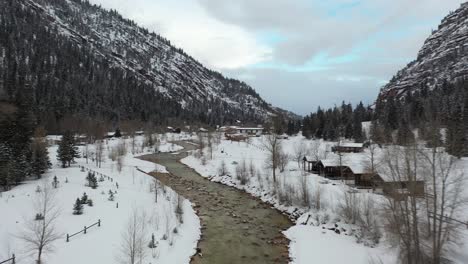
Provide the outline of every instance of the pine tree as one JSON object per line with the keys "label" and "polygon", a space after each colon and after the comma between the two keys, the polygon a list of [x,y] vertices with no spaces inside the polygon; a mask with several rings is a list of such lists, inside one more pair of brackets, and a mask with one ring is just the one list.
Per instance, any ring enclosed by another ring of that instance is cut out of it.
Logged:
{"label": "pine tree", "polygon": [[412,132],[406,119],[403,119],[403,120],[397,132],[396,143],[397,144],[402,146],[406,146],[414,142],[415,139],[414,136],[413,132]]}
{"label": "pine tree", "polygon": [[64,168],[68,166],[70,166],[71,162],[76,158],[80,157],[73,134],[69,131],[66,131],[62,137],[62,139],[59,144],[59,147],[57,151],[57,159],[62,162],[62,167]]}
{"label": "pine tree", "polygon": [[464,95],[464,106],[463,110],[462,127],[459,129],[463,130],[460,132],[463,134],[461,143],[462,145],[462,155],[466,157],[468,157],[468,84],[465,84]]}
{"label": "pine tree", "polygon": [[117,128],[114,134],[114,137],[118,138],[122,137],[122,136],[121,132],[119,128]]}
{"label": "pine tree", "polygon": [[97,177],[96,179],[95,173],[89,172],[88,173],[88,174],[86,178],[88,182],[88,186],[94,189],[96,189],[98,186]]}
{"label": "pine tree", "polygon": [[362,128],[362,124],[360,119],[356,117],[355,117],[353,121],[354,121],[353,126],[353,136],[352,136],[356,142],[362,142],[364,139]]}
{"label": "pine tree", "polygon": [[88,197],[85,191],[82,196],[80,201],[81,201],[82,204],[86,204],[88,200]]}
{"label": "pine tree", "polygon": [[447,127],[446,140],[446,148],[449,153],[457,157],[461,157],[463,153],[464,132],[463,125],[464,127],[463,120],[463,113],[461,105],[457,105],[455,110],[452,114]]}
{"label": "pine tree", "polygon": [[50,168],[51,164],[49,158],[47,146],[45,140],[46,132],[41,128],[37,128],[35,133],[34,138],[32,145],[32,174],[38,178],[40,178],[45,171]]}
{"label": "pine tree", "polygon": [[82,204],[80,199],[78,198],[77,198],[75,203],[73,207],[73,214],[76,215],[81,215],[83,212],[83,204]]}

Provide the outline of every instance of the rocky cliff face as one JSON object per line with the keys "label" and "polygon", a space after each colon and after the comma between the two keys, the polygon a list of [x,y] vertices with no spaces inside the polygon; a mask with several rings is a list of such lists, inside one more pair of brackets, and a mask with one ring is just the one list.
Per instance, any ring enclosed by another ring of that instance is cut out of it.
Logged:
{"label": "rocky cliff face", "polygon": [[413,61],[395,75],[388,84],[381,89],[380,97],[394,96],[398,97],[408,91],[414,90],[420,87],[425,86],[432,88],[442,85],[445,82],[455,82],[461,78],[468,76],[468,3],[464,3],[455,11],[451,13],[443,19],[437,30],[433,31],[430,37],[426,39],[425,43],[418,53],[417,59]]}

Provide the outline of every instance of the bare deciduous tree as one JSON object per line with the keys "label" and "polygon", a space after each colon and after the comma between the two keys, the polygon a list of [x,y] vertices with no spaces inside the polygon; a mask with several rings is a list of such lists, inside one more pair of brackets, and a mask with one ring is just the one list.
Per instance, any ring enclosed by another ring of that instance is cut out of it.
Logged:
{"label": "bare deciduous tree", "polygon": [[211,160],[213,159],[213,150],[214,152],[213,140],[212,133],[210,132],[208,132],[207,137],[207,147],[210,161]]}
{"label": "bare deciduous tree", "polygon": [[375,173],[377,165],[376,155],[379,148],[380,147],[376,144],[372,142],[369,145],[368,150],[366,153],[368,160],[367,158],[368,165],[367,163],[368,171],[371,173]]}
{"label": "bare deciduous tree", "polygon": [[38,264],[42,263],[42,257],[43,255],[52,251],[54,242],[59,239],[61,235],[57,230],[56,225],[59,215],[59,209],[56,204],[55,199],[55,190],[51,188],[48,184],[44,183],[41,192],[37,193],[38,197],[34,202],[34,209],[37,210],[37,214],[41,214],[43,216],[38,220],[33,219],[26,221],[25,229],[21,232],[18,238],[25,242],[27,250],[33,254],[37,254],[36,259],[36,263]]}
{"label": "bare deciduous tree", "polygon": [[277,180],[276,175],[276,171],[278,168],[280,160],[280,154],[282,150],[281,142],[276,134],[269,134],[271,135],[266,135],[262,144],[264,149],[267,151],[268,156],[266,162],[266,164],[267,168],[271,169],[273,174],[273,181],[275,184]]}
{"label": "bare deciduous tree", "polygon": [[297,163],[299,168],[301,168],[301,164],[303,159],[307,154],[307,147],[305,143],[303,142],[297,142],[294,147],[294,159]]}
{"label": "bare deciduous tree", "polygon": [[456,158],[447,154],[442,148],[433,147],[431,150],[424,149],[419,152],[422,158],[423,168],[423,173],[426,183],[426,203],[425,207],[427,211],[427,236],[431,248],[430,257],[432,263],[441,263],[445,256],[446,250],[448,244],[457,240],[455,229],[459,223],[449,220],[457,217],[461,213],[462,207],[466,202],[466,197],[463,197],[462,190],[464,189],[465,181],[463,173],[456,168]]}
{"label": "bare deciduous tree", "polygon": [[289,154],[285,153],[284,151],[280,151],[279,155],[278,166],[280,170],[280,172],[284,172],[290,160],[290,158]]}
{"label": "bare deciduous tree", "polygon": [[86,164],[88,164],[88,160],[90,155],[89,145],[88,142],[86,142],[83,149],[83,156],[84,156],[86,160]]}
{"label": "bare deciduous tree", "polygon": [[124,160],[122,156],[118,156],[117,159],[117,170],[120,174],[124,165]]}
{"label": "bare deciduous tree", "polygon": [[100,168],[103,160],[104,158],[104,147],[103,140],[97,140],[95,143],[95,156],[96,166]]}
{"label": "bare deciduous tree", "polygon": [[308,208],[312,207],[311,206],[311,200],[309,186],[309,177],[305,176],[302,176],[301,179],[300,183],[301,189],[301,195],[302,205]]}
{"label": "bare deciduous tree", "polygon": [[223,160],[225,159],[223,159],[220,164],[219,168],[218,169],[218,173],[220,176],[224,176],[228,174],[228,172],[225,161]]}
{"label": "bare deciduous tree", "polygon": [[121,255],[118,261],[123,264],[142,264],[146,255],[145,248],[146,250],[146,244],[145,240],[146,234],[146,216],[144,212],[138,209],[134,208],[129,218],[125,229],[122,234],[122,240],[120,250]]}
{"label": "bare deciduous tree", "polygon": [[[405,147],[388,147],[385,154],[384,165],[385,172],[394,180],[405,182],[407,186],[405,192],[397,192],[387,198],[385,209],[387,223],[387,229],[394,238],[400,249],[400,255],[401,261],[412,263],[441,263],[451,258],[447,253],[449,244],[457,242],[457,228],[459,224],[456,219],[460,214],[466,201],[462,193],[464,186],[464,179],[463,174],[456,166],[456,158],[447,154],[442,148],[434,147],[428,150],[415,143]],[[417,193],[415,182],[419,180],[424,180],[426,184],[425,192],[423,196]]]}
{"label": "bare deciduous tree", "polygon": [[358,199],[358,195],[354,192],[350,192],[346,190],[345,190],[342,197],[342,202],[340,203],[339,210],[340,215],[347,221],[352,224],[356,224],[360,219],[360,199]]}
{"label": "bare deciduous tree", "polygon": [[249,182],[248,171],[245,160],[242,160],[242,162],[236,166],[236,177],[240,182],[241,185],[244,185],[248,183]]}
{"label": "bare deciduous tree", "polygon": [[184,198],[180,195],[176,193],[175,194],[175,214],[179,223],[182,224],[183,222],[183,216],[184,212],[183,207]]}
{"label": "bare deciduous tree", "polygon": [[252,159],[251,158],[248,169],[249,175],[250,178],[254,178],[256,175],[257,170],[254,164]]}

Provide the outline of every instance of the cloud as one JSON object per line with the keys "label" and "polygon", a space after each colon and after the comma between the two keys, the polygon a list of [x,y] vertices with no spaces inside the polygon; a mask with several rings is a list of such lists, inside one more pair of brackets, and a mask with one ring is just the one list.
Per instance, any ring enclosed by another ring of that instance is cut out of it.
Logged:
{"label": "cloud", "polygon": [[208,15],[204,9],[200,7],[196,1],[185,0],[177,1],[149,0],[90,0],[96,4],[100,4],[104,7],[114,9],[141,25],[161,34],[177,46],[182,48],[189,54],[208,67],[220,70],[244,67],[270,59],[272,49],[258,41],[255,35],[242,27],[220,21]]}
{"label": "cloud", "polygon": [[456,9],[464,0],[276,0],[181,0],[174,1],[154,0],[90,0],[109,8],[113,8],[142,25],[161,34],[179,47],[207,66],[219,70],[228,76],[238,78],[253,86],[262,96],[272,103],[302,114],[315,110],[318,105],[331,106],[344,100],[356,103],[360,100],[371,104],[375,99],[380,87],[400,69],[417,56],[418,51],[432,30],[449,11]]}

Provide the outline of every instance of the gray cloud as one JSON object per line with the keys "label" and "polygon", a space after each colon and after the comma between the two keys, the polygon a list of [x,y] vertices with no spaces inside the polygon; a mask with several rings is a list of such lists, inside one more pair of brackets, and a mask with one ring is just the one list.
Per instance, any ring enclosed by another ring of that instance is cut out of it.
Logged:
{"label": "gray cloud", "polygon": [[[109,8],[113,8],[142,25],[160,33],[207,66],[221,71],[226,74],[246,81],[271,103],[303,114],[314,110],[318,105],[329,106],[346,101],[372,103],[384,81],[390,79],[396,72],[415,57],[424,40],[450,10],[456,9],[463,0],[250,0],[181,0],[175,1],[153,0],[90,0]],[[321,70],[308,70],[307,63],[316,56],[323,54],[333,58],[353,55],[351,59],[318,66]],[[273,33],[281,35],[280,42],[266,43],[261,37],[263,33]],[[260,68],[263,62],[268,68]]]}

